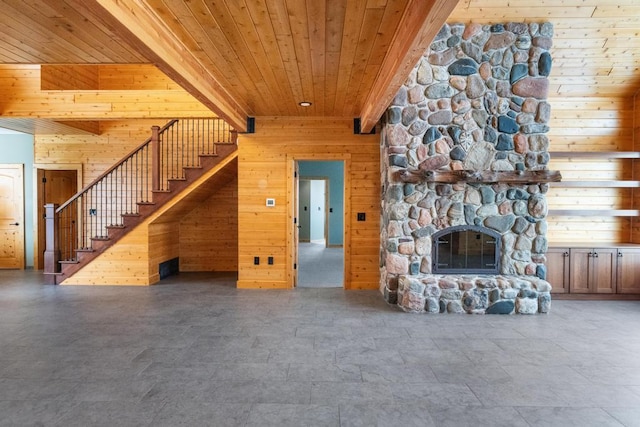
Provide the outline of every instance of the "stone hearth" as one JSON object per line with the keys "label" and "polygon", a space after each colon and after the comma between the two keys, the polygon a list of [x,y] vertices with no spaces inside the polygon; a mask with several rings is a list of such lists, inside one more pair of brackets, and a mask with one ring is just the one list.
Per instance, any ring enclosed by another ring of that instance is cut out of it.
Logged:
{"label": "stone hearth", "polygon": [[[383,199],[381,239],[381,290],[388,302],[413,312],[524,313],[547,312],[550,306],[550,285],[546,281],[545,254],[547,250],[546,225],[548,181],[555,179],[547,168],[549,159],[547,134],[550,108],[546,101],[551,63],[550,53],[553,28],[549,23],[537,24],[509,23],[502,25],[445,25],[394,99],[387,112],[382,137],[382,167]],[[454,226],[484,227],[497,235],[500,255],[498,274],[477,276],[461,274],[433,274],[433,235]]]}

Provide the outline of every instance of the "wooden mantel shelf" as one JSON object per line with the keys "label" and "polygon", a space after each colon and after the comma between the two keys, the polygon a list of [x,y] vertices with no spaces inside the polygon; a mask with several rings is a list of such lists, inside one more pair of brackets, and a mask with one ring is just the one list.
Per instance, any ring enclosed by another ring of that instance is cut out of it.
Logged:
{"label": "wooden mantel shelf", "polygon": [[520,183],[525,184],[530,183],[561,182],[561,175],[559,171],[539,170],[541,171],[502,171],[498,172],[490,171],[476,171],[468,170],[446,171],[437,171],[406,170],[398,172],[398,180],[408,183],[432,182],[439,183],[457,183],[461,182],[472,183]]}

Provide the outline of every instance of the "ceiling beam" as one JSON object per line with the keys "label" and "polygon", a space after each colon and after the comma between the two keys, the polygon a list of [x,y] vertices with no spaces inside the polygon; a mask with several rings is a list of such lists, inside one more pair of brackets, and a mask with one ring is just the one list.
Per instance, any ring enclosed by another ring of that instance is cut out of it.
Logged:
{"label": "ceiling beam", "polygon": [[387,108],[410,73],[427,49],[457,4],[459,0],[410,0],[407,4],[395,35],[384,59],[373,86],[364,104],[360,119],[362,132],[367,133],[371,131]]}
{"label": "ceiling beam", "polygon": [[123,40],[135,48],[162,71],[206,106],[226,121],[235,129],[241,132],[246,131],[249,108],[235,100],[184,45],[176,35],[170,31],[145,0],[77,0],[82,2],[82,6],[92,12],[98,20],[108,27]]}

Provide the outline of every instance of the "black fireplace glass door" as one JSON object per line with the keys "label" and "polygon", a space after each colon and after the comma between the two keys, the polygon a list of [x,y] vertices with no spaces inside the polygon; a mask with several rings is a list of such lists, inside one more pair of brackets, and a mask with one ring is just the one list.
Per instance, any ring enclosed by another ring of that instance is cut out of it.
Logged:
{"label": "black fireplace glass door", "polygon": [[450,230],[450,232],[442,234],[436,237],[434,251],[434,272],[494,272],[498,269],[496,264],[497,256],[497,237],[477,230],[469,229],[463,229],[459,230]]}

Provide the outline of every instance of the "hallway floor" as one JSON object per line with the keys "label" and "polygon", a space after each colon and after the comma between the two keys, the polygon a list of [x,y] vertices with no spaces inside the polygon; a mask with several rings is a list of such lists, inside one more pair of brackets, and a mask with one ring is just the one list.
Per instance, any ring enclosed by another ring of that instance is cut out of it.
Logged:
{"label": "hallway floor", "polygon": [[232,275],[180,274],[152,287],[45,286],[38,271],[0,271],[0,426],[366,426],[640,426],[640,301],[553,301],[550,315],[523,316],[417,315],[403,313],[385,304],[377,291],[345,291],[341,289],[237,290]]}
{"label": "hallway floor", "polygon": [[321,287],[328,288],[335,287],[342,288],[344,283],[344,263],[343,248],[329,248],[325,246],[325,240],[314,242],[300,242],[298,246],[298,261],[299,265],[298,278],[298,287],[306,287],[317,288]]}

